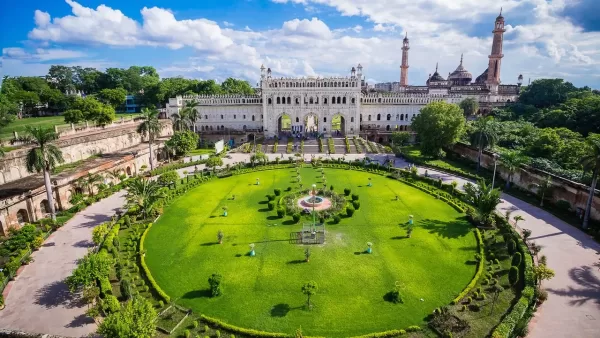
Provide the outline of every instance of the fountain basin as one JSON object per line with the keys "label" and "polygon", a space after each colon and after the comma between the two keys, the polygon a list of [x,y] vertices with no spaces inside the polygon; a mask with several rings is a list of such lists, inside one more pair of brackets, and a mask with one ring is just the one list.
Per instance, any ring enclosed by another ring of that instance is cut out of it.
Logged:
{"label": "fountain basin", "polygon": [[299,198],[298,203],[299,207],[304,208],[314,209],[318,211],[325,210],[331,207],[331,202],[328,198],[317,196],[310,195]]}

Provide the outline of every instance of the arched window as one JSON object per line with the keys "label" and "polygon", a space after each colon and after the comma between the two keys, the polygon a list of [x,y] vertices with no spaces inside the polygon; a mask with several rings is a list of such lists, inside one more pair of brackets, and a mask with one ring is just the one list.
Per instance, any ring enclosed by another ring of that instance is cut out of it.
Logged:
{"label": "arched window", "polygon": [[346,104],[346,97],[343,97],[342,102],[344,104]]}
{"label": "arched window", "polygon": [[278,104],[280,104],[281,103],[280,98],[281,97],[277,97],[276,102]]}
{"label": "arched window", "polygon": [[405,120],[409,121],[408,120],[408,114],[405,114]]}
{"label": "arched window", "polygon": [[390,121],[391,119],[391,114],[387,114],[387,121]]}
{"label": "arched window", "polygon": [[299,117],[296,117],[296,123],[299,123]]}
{"label": "arched window", "polygon": [[205,119],[208,119],[208,115],[205,115]]}
{"label": "arched window", "polygon": [[386,127],[386,131],[390,131],[390,125],[387,125]]}
{"label": "arched window", "polygon": [[243,119],[245,120],[246,119],[246,115],[243,115]]}
{"label": "arched window", "polygon": [[377,114],[377,121],[380,121],[381,119],[381,115],[379,114]]}
{"label": "arched window", "polygon": [[360,123],[361,122],[363,121],[363,117],[362,114],[360,114],[359,119]]}
{"label": "arched window", "polygon": [[298,105],[299,103],[299,98],[296,97],[295,100],[295,104]]}
{"label": "arched window", "polygon": [[371,115],[368,115],[368,121],[371,121]]}
{"label": "arched window", "polygon": [[337,104],[341,104],[341,97],[337,97]]}
{"label": "arched window", "polygon": [[335,104],[336,103],[336,99],[333,95],[331,99],[332,100],[332,104]]}
{"label": "arched window", "polygon": [[272,104],[272,99],[270,98],[268,98],[268,103],[269,105]]}
{"label": "arched window", "polygon": [[400,120],[403,121],[404,119],[404,114],[400,115]]}
{"label": "arched window", "polygon": [[381,103],[382,101],[382,100],[380,97],[378,100],[378,103]]}
{"label": "arched window", "polygon": [[40,209],[41,213],[45,215],[46,214],[50,213],[50,206],[48,202],[49,201],[45,199],[41,201],[40,205]]}
{"label": "arched window", "polygon": [[234,113],[233,118],[234,119],[236,119],[236,115]]}
{"label": "arched window", "polygon": [[355,98],[352,98],[351,101],[352,104],[355,104]]}
{"label": "arched window", "polygon": [[224,126],[222,124],[221,126],[221,130],[225,130]]}
{"label": "arched window", "polygon": [[325,97],[324,100],[324,104],[327,104],[327,97]]}
{"label": "arched window", "polygon": [[313,97],[310,97],[309,100],[309,104],[313,104]]}
{"label": "arched window", "polygon": [[221,117],[222,121],[224,118],[224,116],[222,114]]}
{"label": "arched window", "polygon": [[255,121],[255,117],[253,114],[251,119],[253,120],[251,121]]}
{"label": "arched window", "polygon": [[243,129],[245,132],[246,128],[246,125],[243,125]]}
{"label": "arched window", "polygon": [[291,104],[291,97],[287,97],[287,104]]}
{"label": "arched window", "polygon": [[29,217],[27,211],[24,209],[20,209],[17,213],[17,220],[19,224],[23,224],[29,222]]}
{"label": "arched window", "polygon": [[327,122],[327,118],[325,116],[323,119],[323,122]]}
{"label": "arched window", "polygon": [[353,123],[354,121],[354,117],[351,117],[350,121],[351,120],[350,122]]}

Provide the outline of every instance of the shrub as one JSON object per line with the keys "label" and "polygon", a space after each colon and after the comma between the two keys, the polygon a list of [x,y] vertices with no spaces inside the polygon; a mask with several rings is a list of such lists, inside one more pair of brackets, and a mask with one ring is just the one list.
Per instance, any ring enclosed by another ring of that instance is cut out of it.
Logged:
{"label": "shrub", "polygon": [[209,330],[209,329],[208,325],[205,325],[204,328],[204,332],[208,332]]}
{"label": "shrub", "polygon": [[220,330],[216,330],[215,333],[216,337],[219,338],[220,338],[221,335]]}
{"label": "shrub", "polygon": [[190,332],[187,328],[184,332],[184,334],[185,338],[190,338],[191,333]]}
{"label": "shrub", "polygon": [[283,207],[279,207],[277,210],[277,215],[279,218],[283,218],[285,215],[285,209]]}
{"label": "shrub", "polygon": [[333,191],[334,190],[334,186],[332,185],[330,185],[330,191]]}
{"label": "shrub", "polygon": [[516,252],[512,257],[511,266],[515,267],[519,267],[521,263],[522,260],[522,256],[520,252]]}
{"label": "shrub", "polygon": [[473,300],[472,297],[468,297],[466,301],[467,305],[468,304],[472,303]]}
{"label": "shrub", "polygon": [[571,205],[568,201],[564,200],[560,199],[562,200],[558,200],[555,204],[556,208],[562,211],[566,212],[570,211],[571,207]]}
{"label": "shrub", "polygon": [[199,324],[197,320],[194,320],[192,324],[193,328],[197,328]]}
{"label": "shrub", "polygon": [[117,312],[120,308],[120,304],[118,300],[115,296],[111,295],[107,295],[103,301],[102,302],[102,309],[108,314]]}
{"label": "shrub", "polygon": [[466,311],[467,310],[467,306],[465,305],[462,306],[462,311]]}
{"label": "shrub", "polygon": [[359,200],[359,195],[357,194],[352,194],[351,199],[352,197],[352,201],[356,201]]}
{"label": "shrub", "polygon": [[506,242],[507,244],[508,253],[511,255],[513,255],[515,253],[516,249],[516,244],[514,240],[512,239],[511,239]]}
{"label": "shrub", "polygon": [[42,236],[36,236],[31,243],[32,248],[36,250],[40,248],[42,245],[44,240]]}
{"label": "shrub", "polygon": [[275,205],[274,201],[269,201],[268,204],[268,210],[272,210],[270,211],[274,210],[275,206]]}
{"label": "shrub", "polygon": [[354,209],[358,210],[360,207],[360,201],[356,200],[357,201],[352,201],[352,206],[353,204]]}
{"label": "shrub", "polygon": [[292,216],[292,218],[294,222],[294,223],[298,223],[300,221],[301,215],[298,213],[294,213]]}
{"label": "shrub", "polygon": [[161,299],[158,303],[159,308],[160,308],[164,307],[164,303]]}
{"label": "shrub", "polygon": [[127,298],[131,298],[132,294],[131,286],[129,280],[125,279],[127,280],[122,280],[120,284],[120,290],[122,295]]}
{"label": "shrub", "polygon": [[349,196],[351,192],[351,189],[347,188],[344,189],[344,194],[345,196]]}
{"label": "shrub", "polygon": [[269,201],[273,201],[275,199],[275,195],[269,194],[266,195],[266,196],[268,200]]}
{"label": "shrub", "polygon": [[275,196],[280,196],[281,194],[281,190],[279,189],[274,189],[274,192]]}
{"label": "shrub", "polygon": [[548,292],[544,289],[539,289],[538,291],[537,298],[537,302],[541,304],[542,303],[547,300],[548,296]]}
{"label": "shrub", "polygon": [[110,281],[108,277],[104,277],[99,279],[100,285],[100,291],[101,295],[105,296],[111,294],[112,292],[112,287]]}
{"label": "shrub", "polygon": [[350,206],[347,206],[346,209],[346,213],[348,217],[350,217],[354,214],[355,210],[354,207]]}
{"label": "shrub", "polygon": [[513,266],[512,266],[509,271],[509,282],[511,286],[513,286],[518,282],[519,278],[519,271],[517,267]]}
{"label": "shrub", "polygon": [[337,224],[341,221],[341,217],[340,216],[336,214],[336,215],[333,216],[333,223],[335,224]]}
{"label": "shrub", "polygon": [[208,280],[210,286],[211,294],[212,297],[216,297],[222,295],[222,290],[221,285],[222,281],[222,277],[219,273],[215,273],[211,275],[211,276]]}

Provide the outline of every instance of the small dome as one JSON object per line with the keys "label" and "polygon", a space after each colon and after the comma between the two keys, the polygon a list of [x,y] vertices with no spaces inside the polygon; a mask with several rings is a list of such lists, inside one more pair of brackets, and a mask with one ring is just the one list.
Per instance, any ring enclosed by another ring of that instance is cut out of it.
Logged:
{"label": "small dome", "polygon": [[351,71],[355,71],[356,70],[355,67],[352,67]]}
{"label": "small dome", "polygon": [[485,84],[486,80],[487,82],[488,74],[488,69],[490,68],[486,68],[486,70],[480,75],[476,78],[475,83],[478,84]]}
{"label": "small dome", "polygon": [[427,85],[428,84],[431,82],[441,82],[446,80],[438,73],[438,66],[436,63],[436,70],[433,75],[431,75],[427,81]]}
{"label": "small dome", "polygon": [[461,54],[461,61],[459,65],[454,72],[451,73],[448,79],[449,80],[453,81],[453,83],[458,84],[464,85],[466,83],[470,83],[472,79],[472,74],[465,69],[463,65],[463,57]]}

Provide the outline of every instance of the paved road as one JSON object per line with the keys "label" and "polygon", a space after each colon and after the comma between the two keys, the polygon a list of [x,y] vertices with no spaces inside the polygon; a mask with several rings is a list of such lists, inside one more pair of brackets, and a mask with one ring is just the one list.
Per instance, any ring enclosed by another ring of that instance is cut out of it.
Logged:
{"label": "paved road", "polygon": [[0,328],[20,330],[35,333],[42,333],[72,337],[82,337],[96,331],[96,325],[92,320],[85,316],[87,306],[71,295],[63,281],[75,267],[78,259],[84,256],[93,244],[91,240],[92,229],[97,225],[108,220],[124,202],[124,192],[120,192],[86,208],[48,238],[41,249],[33,254],[34,261],[25,267],[10,287],[6,301],[6,308],[0,312]]}
{"label": "paved road", "polygon": [[[548,266],[555,270],[557,276],[543,284],[549,292],[549,298],[538,311],[530,327],[530,337],[536,338],[589,337],[598,337],[600,330],[600,273],[593,265],[598,259],[599,245],[582,232],[560,220],[543,210],[507,195],[502,195],[503,202],[498,207],[500,212],[510,209],[514,215],[521,215],[524,219],[519,226],[532,230],[531,239],[543,247],[541,254],[548,256]],[[94,331],[96,326],[84,317],[85,307],[73,303],[62,281],[75,266],[75,260],[83,256],[91,238],[91,228],[107,219],[124,201],[121,193],[93,205],[78,215],[50,238],[42,249],[35,254],[36,261],[27,266],[12,288],[6,301],[8,307],[0,313],[0,327],[71,336],[80,336]],[[468,180],[427,169],[429,176],[442,178],[444,182],[456,180],[461,188]],[[249,161],[249,154],[231,154],[231,159],[224,159],[225,165]],[[361,154],[335,155],[331,158],[343,157],[347,159],[362,158]],[[384,155],[368,155],[372,158],[383,161]],[[408,164],[397,159],[396,167],[404,167]],[[192,172],[194,167],[178,169],[181,176],[185,170]],[[425,169],[419,168],[419,173],[424,175]],[[271,159],[278,155],[268,154]],[[205,168],[200,164],[199,169]]]}

